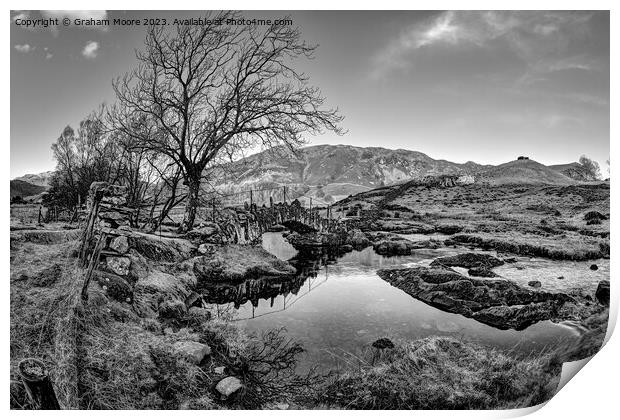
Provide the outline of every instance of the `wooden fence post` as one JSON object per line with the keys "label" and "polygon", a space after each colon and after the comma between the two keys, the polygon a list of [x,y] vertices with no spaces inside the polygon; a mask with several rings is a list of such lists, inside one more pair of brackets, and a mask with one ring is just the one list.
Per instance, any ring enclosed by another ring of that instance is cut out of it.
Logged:
{"label": "wooden fence post", "polygon": [[[88,299],[88,287],[93,274],[93,272],[98,263],[101,251],[105,245],[107,236],[105,232],[101,232],[94,250],[91,257],[85,277],[83,285],[81,292],[81,298],[85,303]],[[160,238],[161,236],[161,227],[160,229]]]}
{"label": "wooden fence post", "polygon": [[31,400],[35,409],[42,410],[59,410],[60,406],[56,396],[47,370],[44,364],[39,360],[32,358],[27,358],[20,361],[18,365],[18,369],[23,383],[27,393]]}
{"label": "wooden fence post", "polygon": [[250,207],[252,207],[253,203],[253,190],[251,190],[249,191],[250,195]]}

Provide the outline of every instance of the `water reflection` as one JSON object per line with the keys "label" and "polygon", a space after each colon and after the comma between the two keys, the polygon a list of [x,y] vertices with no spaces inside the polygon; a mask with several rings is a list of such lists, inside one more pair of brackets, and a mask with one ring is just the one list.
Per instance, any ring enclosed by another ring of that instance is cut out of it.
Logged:
{"label": "water reflection", "polygon": [[[499,330],[462,316],[441,311],[415,299],[376,276],[376,270],[381,267],[409,265],[427,262],[442,254],[443,250],[421,250],[414,255],[403,257],[383,257],[369,248],[342,255],[335,252],[315,252],[296,253],[290,261],[297,269],[296,277],[289,281],[267,278],[251,280],[239,285],[214,285],[205,291],[205,301],[221,305],[232,304],[237,308],[235,319],[249,331],[258,333],[275,328],[285,327],[290,337],[302,342],[308,351],[301,368],[316,364],[326,368],[339,368],[345,354],[358,354],[377,338],[386,337],[393,339],[416,339],[436,335],[447,335],[521,353],[537,352],[567,340],[574,340],[577,334],[572,328],[546,321],[534,325],[522,331]],[[280,234],[273,233],[263,242],[269,252],[282,255],[290,245],[283,240]]]}

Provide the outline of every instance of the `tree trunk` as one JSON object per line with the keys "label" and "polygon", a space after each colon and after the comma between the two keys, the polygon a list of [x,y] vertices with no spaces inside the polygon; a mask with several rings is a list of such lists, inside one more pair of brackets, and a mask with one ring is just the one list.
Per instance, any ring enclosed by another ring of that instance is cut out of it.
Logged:
{"label": "tree trunk", "polygon": [[187,178],[188,190],[189,188],[187,199],[184,215],[183,221],[179,229],[181,233],[185,233],[191,230],[194,224],[197,210],[199,204],[200,176],[192,177]]}

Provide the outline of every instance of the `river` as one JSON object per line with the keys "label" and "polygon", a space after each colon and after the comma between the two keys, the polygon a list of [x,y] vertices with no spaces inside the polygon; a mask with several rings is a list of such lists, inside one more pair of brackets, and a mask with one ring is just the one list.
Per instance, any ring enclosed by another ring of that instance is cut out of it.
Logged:
{"label": "river", "polygon": [[[300,363],[301,369],[317,365],[323,370],[338,370],[368,354],[372,341],[385,336],[393,340],[407,340],[439,335],[452,336],[521,354],[538,353],[569,340],[575,340],[579,333],[567,324],[558,324],[547,321],[540,322],[522,331],[496,329],[463,316],[442,311],[419,301],[384,281],[375,274],[379,268],[430,263],[434,258],[445,255],[448,249],[418,250],[414,255],[403,257],[383,257],[375,253],[371,247],[339,256],[324,256],[320,259],[309,261],[309,257],[299,256],[294,248],[278,233],[268,233],[263,236],[263,248],[282,259],[289,260],[298,268],[299,274],[293,282],[252,280],[240,285],[229,285],[224,293],[217,293],[221,311],[230,306],[238,307],[233,318],[250,333],[257,334],[276,328],[285,328],[289,337],[300,342],[307,351]],[[458,251],[450,247],[449,253]]]}

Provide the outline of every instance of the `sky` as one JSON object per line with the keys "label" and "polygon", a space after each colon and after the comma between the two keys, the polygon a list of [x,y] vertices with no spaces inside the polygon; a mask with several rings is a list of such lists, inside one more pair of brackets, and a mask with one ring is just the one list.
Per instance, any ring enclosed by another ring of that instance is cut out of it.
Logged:
{"label": "sky", "polygon": [[[610,25],[608,12],[573,12],[395,11],[340,11],[246,12],[244,16],[275,19],[290,16],[307,41],[318,46],[313,60],[299,60],[295,66],[309,76],[311,84],[319,87],[329,107],[338,107],[345,118],[342,125],[348,132],[341,137],[331,133],[305,137],[310,144],[345,144],[415,150],[432,157],[457,162],[473,161],[484,164],[500,164],[524,155],[547,165],[577,161],[584,154],[598,161],[606,175],[610,138]],[[157,17],[171,19],[201,16],[203,12],[145,11],[11,11],[11,89],[10,144],[11,178],[55,168],[50,146],[68,124],[74,127],[101,103],[115,103],[111,81],[136,66],[135,51],[142,48],[145,26],[52,26],[44,28],[17,26],[18,19],[59,18],[127,19]]]}

